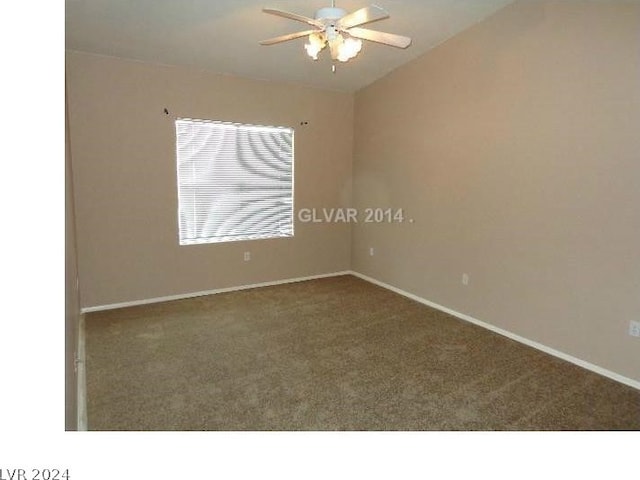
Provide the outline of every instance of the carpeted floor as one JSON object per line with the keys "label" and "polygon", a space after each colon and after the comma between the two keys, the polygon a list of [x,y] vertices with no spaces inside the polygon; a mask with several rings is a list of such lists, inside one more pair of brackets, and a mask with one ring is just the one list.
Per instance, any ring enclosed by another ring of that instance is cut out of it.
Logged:
{"label": "carpeted floor", "polygon": [[613,381],[413,301],[350,275],[89,314],[86,315],[88,414],[89,430],[594,430],[640,430],[640,391]]}

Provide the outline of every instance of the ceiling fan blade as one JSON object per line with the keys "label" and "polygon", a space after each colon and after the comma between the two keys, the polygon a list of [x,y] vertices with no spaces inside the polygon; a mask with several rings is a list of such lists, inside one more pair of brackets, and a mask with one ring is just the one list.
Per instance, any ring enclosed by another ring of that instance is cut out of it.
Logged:
{"label": "ceiling fan blade", "polygon": [[271,45],[287,41],[306,36],[310,34],[315,33],[320,30],[310,30],[293,33],[265,40],[258,42],[262,45]]}
{"label": "ceiling fan blade", "polygon": [[318,28],[324,29],[324,24],[317,20],[297,14],[270,8],[263,8],[263,12],[294,20],[314,26]]}
{"label": "ceiling fan blade", "polygon": [[350,28],[347,33],[354,37],[388,45],[403,49],[408,47],[411,43],[411,38],[404,36],[383,32],[360,28]]}
{"label": "ceiling fan blade", "polygon": [[349,28],[384,19],[389,17],[388,12],[376,5],[370,5],[370,6],[362,8],[347,15],[338,20],[337,25],[338,29],[343,30],[349,29]]}

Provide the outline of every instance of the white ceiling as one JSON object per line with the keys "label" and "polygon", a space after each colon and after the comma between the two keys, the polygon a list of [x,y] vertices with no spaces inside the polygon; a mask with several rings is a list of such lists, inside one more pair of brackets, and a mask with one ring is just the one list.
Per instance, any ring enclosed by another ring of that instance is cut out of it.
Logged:
{"label": "white ceiling", "polygon": [[164,64],[189,66],[214,72],[267,80],[299,83],[320,88],[352,92],[365,86],[502,8],[514,0],[360,0],[337,0],[336,5],[350,12],[374,3],[390,12],[390,18],[365,26],[369,28],[408,36],[413,39],[412,45],[405,50],[365,41],[362,51],[356,58],[344,64],[338,62],[336,73],[332,73],[328,51],[323,51],[314,63],[303,50],[304,38],[270,46],[260,46],[259,41],[284,34],[309,29],[306,24],[263,13],[261,8],[269,7],[313,17],[317,9],[331,5],[328,0],[66,0],[66,49],[76,50]]}

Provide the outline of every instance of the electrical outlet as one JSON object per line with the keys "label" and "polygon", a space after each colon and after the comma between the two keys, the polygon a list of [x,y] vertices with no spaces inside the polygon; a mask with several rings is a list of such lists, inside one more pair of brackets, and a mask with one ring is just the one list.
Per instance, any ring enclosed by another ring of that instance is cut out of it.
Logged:
{"label": "electrical outlet", "polygon": [[372,247],[370,247],[369,251],[369,255],[372,256],[374,256],[374,248]]}
{"label": "electrical outlet", "polygon": [[640,322],[638,321],[630,321],[629,326],[629,335],[632,336],[636,337],[640,337]]}
{"label": "electrical outlet", "polygon": [[462,276],[462,284],[466,286],[469,284],[469,275],[467,273],[463,273]]}
{"label": "electrical outlet", "polygon": [[247,252],[244,252],[244,261],[250,261],[251,259],[251,253],[249,251],[245,251]]}

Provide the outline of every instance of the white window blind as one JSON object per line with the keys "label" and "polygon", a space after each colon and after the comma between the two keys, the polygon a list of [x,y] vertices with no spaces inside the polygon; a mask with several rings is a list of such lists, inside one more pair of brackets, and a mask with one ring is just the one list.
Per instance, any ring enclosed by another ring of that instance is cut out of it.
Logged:
{"label": "white window blind", "polygon": [[248,125],[223,122],[186,119],[177,119],[176,123],[178,195],[179,207],[179,244],[186,245],[293,236],[293,187],[294,133],[292,128]]}

